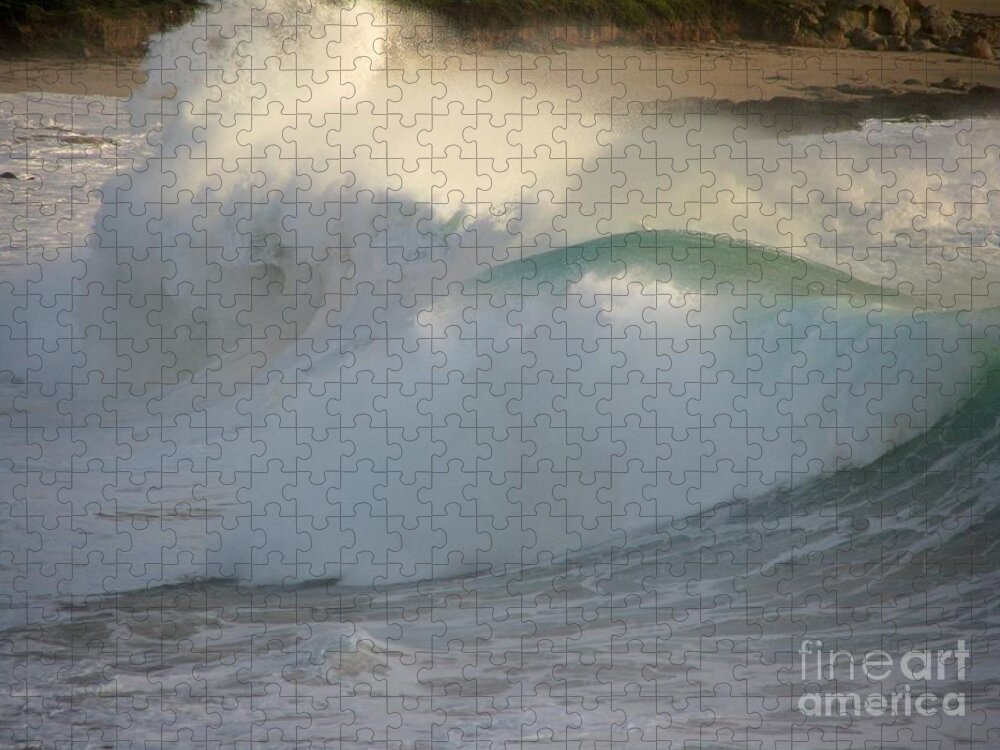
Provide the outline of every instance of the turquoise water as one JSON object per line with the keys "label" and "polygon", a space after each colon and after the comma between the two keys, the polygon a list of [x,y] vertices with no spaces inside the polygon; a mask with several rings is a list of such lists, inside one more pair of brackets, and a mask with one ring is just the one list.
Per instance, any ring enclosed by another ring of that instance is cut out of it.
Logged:
{"label": "turquoise water", "polygon": [[850,273],[799,257],[792,256],[776,248],[759,245],[728,236],[674,231],[647,231],[614,235],[502,265],[485,272],[477,279],[487,294],[537,294],[541,285],[550,285],[556,290],[581,281],[585,274],[606,279],[630,280],[641,278],[645,293],[749,295],[772,304],[778,299],[789,305],[790,298],[811,296],[846,296],[856,305],[867,301],[906,304],[899,293],[853,278]]}

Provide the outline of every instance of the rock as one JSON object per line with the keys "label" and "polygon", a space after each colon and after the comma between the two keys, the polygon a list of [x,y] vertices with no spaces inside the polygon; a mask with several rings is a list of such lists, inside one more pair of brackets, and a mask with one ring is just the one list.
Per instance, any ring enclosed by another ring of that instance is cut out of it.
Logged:
{"label": "rock", "polygon": [[980,33],[975,33],[970,35],[966,42],[966,46],[965,51],[968,56],[978,59],[987,60],[993,60],[995,56],[991,45],[986,36]]}
{"label": "rock", "polygon": [[922,33],[935,42],[941,44],[947,42],[953,38],[961,36],[962,32],[961,24],[955,19],[952,13],[934,5],[925,8],[921,13]]}
{"label": "rock", "polygon": [[909,3],[913,0],[831,0],[830,9],[825,21],[826,39],[837,41],[842,33],[855,48],[870,50],[888,49],[905,51],[911,48],[911,41],[923,27],[922,21],[913,15]]}
{"label": "rock", "polygon": [[918,79],[912,78],[908,78],[903,81],[903,85],[917,86],[923,83]]}
{"label": "rock", "polygon": [[800,31],[792,40],[793,46],[812,47],[826,47],[827,44],[823,38],[811,31]]}
{"label": "rock", "polygon": [[888,47],[885,37],[870,29],[854,29],[847,35],[853,47],[864,50],[882,51]]}
{"label": "rock", "polygon": [[835,87],[838,92],[846,95],[872,97],[886,94],[888,90],[883,87],[877,86],[869,86],[854,84],[842,84]]}
{"label": "rock", "polygon": [[911,47],[914,51],[931,51],[939,49],[933,42],[925,38],[917,38],[912,40]]}
{"label": "rock", "polygon": [[6,179],[15,180],[20,179],[14,173],[7,171],[0,173],[0,179]]}
{"label": "rock", "polygon": [[938,88],[955,91],[965,91],[966,85],[961,80],[956,77],[948,77],[936,83],[932,84],[933,87]]}
{"label": "rock", "polygon": [[808,29],[814,31],[818,31],[820,28],[820,20],[817,15],[807,10],[804,10],[801,15],[802,25]]}
{"label": "rock", "polygon": [[911,18],[911,12],[905,0],[840,0],[841,9],[838,13],[847,25],[847,31],[854,29],[869,29],[882,35],[893,36],[906,36]]}
{"label": "rock", "polygon": [[840,49],[844,49],[848,47],[849,43],[847,38],[843,31],[837,30],[830,30],[823,37],[826,45]]}
{"label": "rock", "polygon": [[838,11],[828,16],[827,25],[834,31],[839,31],[843,33],[857,29],[862,29],[868,27],[868,16],[858,10],[844,10]]}

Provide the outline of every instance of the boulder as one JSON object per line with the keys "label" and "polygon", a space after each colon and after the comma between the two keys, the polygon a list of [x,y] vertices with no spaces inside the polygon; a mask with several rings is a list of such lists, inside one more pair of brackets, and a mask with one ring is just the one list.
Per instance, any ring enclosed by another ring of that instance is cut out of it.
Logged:
{"label": "boulder", "polygon": [[844,33],[858,29],[867,27],[867,16],[859,11],[846,9],[842,9],[831,13],[828,17],[828,26],[832,31]]}
{"label": "boulder", "polygon": [[854,29],[848,34],[848,38],[853,46],[858,49],[866,50],[881,51],[887,49],[888,45],[885,37],[870,29]]}
{"label": "boulder", "polygon": [[904,0],[839,0],[839,10],[834,10],[833,15],[841,14],[848,25],[847,31],[856,28],[866,28],[886,36],[905,36],[908,32],[912,13]]}
{"label": "boulder", "polygon": [[823,36],[823,40],[826,45],[840,49],[844,49],[850,46],[847,38],[845,34],[842,30],[830,30]]}
{"label": "boulder", "polygon": [[956,77],[947,77],[940,81],[932,84],[933,87],[954,91],[964,91],[967,87],[961,80]]}
{"label": "boulder", "polygon": [[885,39],[888,49],[894,51],[909,51],[911,47],[905,36],[887,36]]}
{"label": "boulder", "polygon": [[993,60],[995,56],[991,45],[987,37],[980,33],[973,33],[966,39],[965,53],[971,57],[984,60]]}
{"label": "boulder", "polygon": [[952,13],[934,5],[925,8],[921,13],[921,32],[927,37],[939,45],[947,42],[953,38],[961,36],[962,32],[962,26],[954,17]]}

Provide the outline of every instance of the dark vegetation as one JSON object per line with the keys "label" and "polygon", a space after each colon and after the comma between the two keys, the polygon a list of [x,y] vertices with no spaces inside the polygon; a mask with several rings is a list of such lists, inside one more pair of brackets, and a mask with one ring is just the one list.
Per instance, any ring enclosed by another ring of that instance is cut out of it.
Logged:
{"label": "dark vegetation", "polygon": [[33,54],[56,55],[139,55],[144,51],[146,40],[150,35],[188,20],[200,4],[200,0],[0,0],[0,55],[7,57]]}
{"label": "dark vegetation", "polygon": [[404,5],[434,13],[465,31],[486,31],[560,23],[618,27],[627,33],[612,38],[618,41],[656,43],[712,41],[738,38],[781,39],[790,22],[781,19],[797,15],[799,9],[825,0],[520,0],[514,3],[507,0],[404,0]]}
{"label": "dark vegetation", "polygon": [[505,0],[411,0],[413,6],[437,12],[454,19],[462,25],[475,26],[486,24],[506,26],[532,21],[582,20],[613,23],[625,26],[636,26],[659,22],[716,23],[727,24],[741,17],[764,14],[769,15],[783,6],[788,7],[797,4],[791,0],[524,0],[518,3]]}

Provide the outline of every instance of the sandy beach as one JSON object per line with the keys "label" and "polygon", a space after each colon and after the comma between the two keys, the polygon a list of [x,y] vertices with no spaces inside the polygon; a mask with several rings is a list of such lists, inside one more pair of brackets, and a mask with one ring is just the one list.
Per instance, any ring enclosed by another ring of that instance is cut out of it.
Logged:
{"label": "sandy beach", "polygon": [[6,94],[17,93],[31,94],[43,91],[47,92],[83,96],[92,95],[126,97],[130,96],[132,89],[141,83],[144,78],[141,59],[133,58],[71,60],[54,58],[25,58],[21,59],[3,59],[0,63],[0,91]]}
{"label": "sandy beach", "polygon": [[[612,39],[619,29],[613,26],[594,26],[581,36],[582,28],[527,25],[530,38],[541,41],[538,49],[505,43],[492,50],[494,42],[478,43],[478,67],[499,70],[520,66],[591,70],[612,69],[616,81],[626,83],[643,78],[648,87],[648,73],[656,69],[657,98],[665,101],[710,100],[743,103],[793,99],[851,106],[871,101],[947,95],[948,99],[973,89],[981,99],[986,89],[1000,89],[1000,54],[993,60],[979,59],[949,51],[908,51],[802,46],[756,41],[691,42],[668,46],[629,46],[629,41],[605,45],[596,40],[603,34]],[[96,95],[126,98],[145,81],[142,57],[96,55],[74,59],[51,57],[0,58],[0,94],[47,92],[81,96]],[[417,25],[418,34],[390,42],[391,47],[408,50],[394,64],[408,72],[441,65],[450,54],[468,52],[465,37],[454,37],[445,27]],[[933,4],[968,21],[977,17],[995,32],[1000,6],[998,0],[939,0]],[[584,39],[580,46],[562,45],[558,39]],[[451,36],[451,49],[438,43],[443,30],[443,37]],[[436,47],[433,60],[420,55]]]}
{"label": "sandy beach", "polygon": [[[644,49],[629,47],[580,48],[547,54],[502,50],[480,56],[481,67],[544,64],[562,57],[556,64],[582,68],[606,67],[602,58],[612,62],[619,80],[627,83],[630,77],[643,78],[651,70],[659,71],[657,83],[663,98],[675,101],[691,99],[755,102],[789,98],[827,103],[855,103],[901,96],[936,96],[965,91],[975,87],[1000,88],[1000,62],[979,60],[942,52],[886,52],[785,47],[771,44],[737,43]],[[48,92],[82,96],[93,95],[128,97],[143,81],[142,60],[133,58],[70,60],[32,58],[0,61],[0,92],[7,94]],[[417,58],[408,62],[416,68],[424,67]]]}

